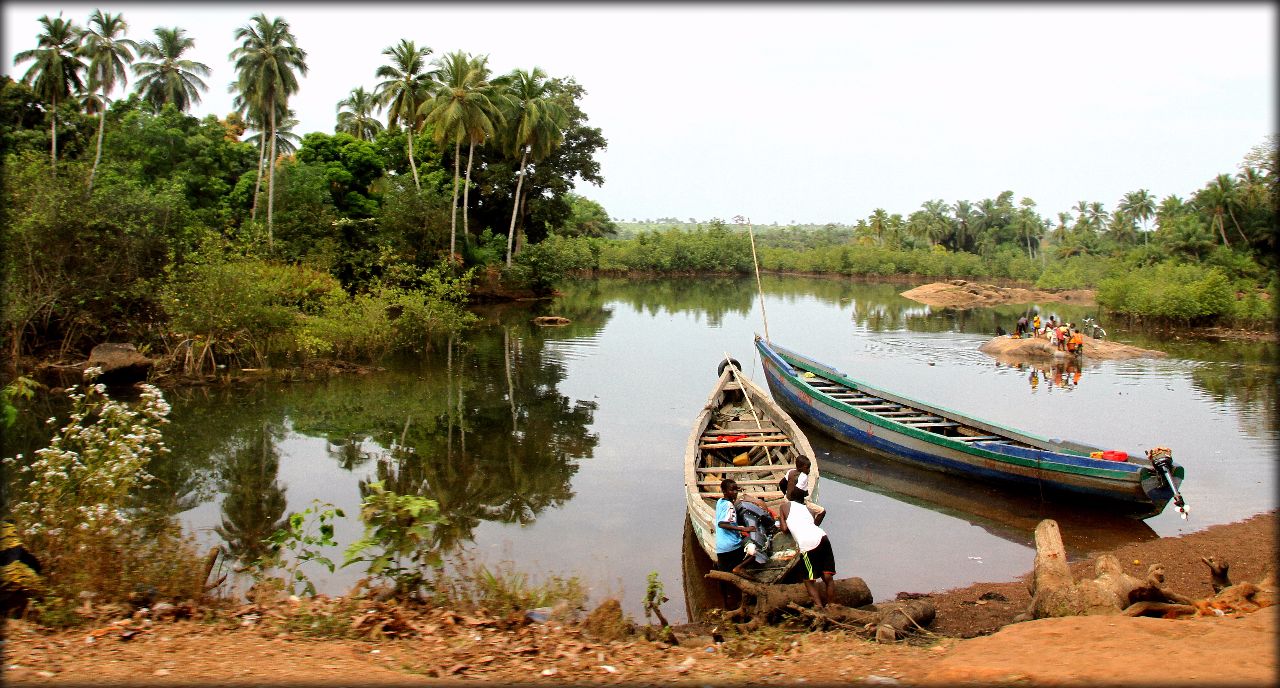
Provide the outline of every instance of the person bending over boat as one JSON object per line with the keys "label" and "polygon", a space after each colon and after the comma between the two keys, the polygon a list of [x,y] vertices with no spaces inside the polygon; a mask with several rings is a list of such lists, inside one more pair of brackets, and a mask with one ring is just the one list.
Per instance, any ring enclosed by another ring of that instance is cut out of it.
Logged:
{"label": "person bending over boat", "polygon": [[[833,599],[835,566],[834,554],[827,533],[817,525],[813,516],[803,503],[788,499],[781,504],[781,530],[792,534],[801,553],[802,575],[805,576],[804,584],[814,602],[816,608],[822,608]],[[823,583],[821,589],[817,582],[820,577]]]}

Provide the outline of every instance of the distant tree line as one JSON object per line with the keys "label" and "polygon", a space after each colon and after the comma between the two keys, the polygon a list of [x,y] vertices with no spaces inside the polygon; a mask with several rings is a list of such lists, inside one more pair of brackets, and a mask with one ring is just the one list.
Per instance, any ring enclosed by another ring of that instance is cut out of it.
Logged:
{"label": "distant tree line", "polygon": [[[1052,220],[1039,215],[1034,200],[1023,197],[1015,206],[1011,190],[978,202],[929,200],[907,216],[879,209],[850,225],[753,227],[762,270],[867,276],[914,275],[930,277],[1005,278],[1031,282],[1045,288],[1097,287],[1099,303],[1116,314],[1153,323],[1270,325],[1275,317],[1276,276],[1277,138],[1272,135],[1248,153],[1236,174],[1219,174],[1185,199],[1174,194],[1158,200],[1143,188],[1123,195],[1110,210],[1101,202],[1081,201]],[[617,240],[560,240],[539,245],[539,262],[569,271],[644,272],[659,274],[702,272],[747,273],[752,269],[745,225],[715,219],[702,223],[671,222],[664,227],[659,221],[617,222]]]}

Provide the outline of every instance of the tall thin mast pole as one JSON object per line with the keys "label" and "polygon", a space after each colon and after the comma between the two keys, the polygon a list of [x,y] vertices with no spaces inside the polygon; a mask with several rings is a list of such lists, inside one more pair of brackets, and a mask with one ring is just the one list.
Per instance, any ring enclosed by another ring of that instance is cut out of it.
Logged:
{"label": "tall thin mast pole", "polygon": [[[765,339],[768,343],[770,340],[767,323],[767,318],[758,261],[751,222],[749,218],[745,218],[748,225],[748,233],[752,251],[753,262],[758,289]],[[734,219],[743,220],[742,215]]]}

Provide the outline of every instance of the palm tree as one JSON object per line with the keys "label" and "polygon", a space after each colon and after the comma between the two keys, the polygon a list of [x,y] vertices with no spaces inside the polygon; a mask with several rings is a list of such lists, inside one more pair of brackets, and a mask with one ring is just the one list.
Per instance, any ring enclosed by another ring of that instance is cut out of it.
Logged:
{"label": "palm tree", "polygon": [[1110,237],[1119,245],[1127,247],[1136,241],[1134,233],[1135,227],[1135,221],[1132,215],[1123,209],[1119,209],[1111,215],[1107,232]]}
{"label": "palm tree", "polygon": [[515,70],[508,75],[510,100],[506,103],[512,110],[507,131],[509,153],[514,157],[519,154],[520,162],[517,186],[513,202],[513,210],[508,235],[506,265],[511,267],[515,227],[520,207],[520,198],[526,167],[530,160],[536,161],[545,158],[563,139],[563,128],[567,122],[567,113],[554,98],[546,74],[537,66],[530,71]]}
{"label": "palm tree", "polygon": [[[301,142],[301,137],[292,130],[300,123],[294,110],[290,109],[276,119],[274,147],[278,156],[284,156],[296,153]],[[259,145],[262,150],[270,147],[268,143],[270,132],[269,125],[263,126],[254,125],[250,127],[255,133],[245,139],[246,142]]]}
{"label": "palm tree", "polygon": [[887,212],[881,208],[875,208],[869,219],[869,224],[875,235],[878,245],[883,245],[883,235],[888,217]]}
{"label": "palm tree", "polygon": [[336,132],[348,133],[361,140],[372,141],[382,129],[382,124],[372,115],[380,106],[374,94],[367,91],[362,86],[351,90],[349,97],[337,102],[337,121]]}
{"label": "palm tree", "polygon": [[1038,246],[1040,235],[1043,229],[1041,218],[1035,211],[1036,202],[1028,197],[1023,197],[1019,203],[1020,207],[1015,216],[1016,220],[1024,234],[1029,260],[1034,258],[1031,238],[1034,229]]}
{"label": "palm tree", "polygon": [[135,51],[140,50],[136,42],[123,37],[128,28],[122,14],[104,14],[95,8],[89,20],[89,28],[84,31],[82,53],[89,58],[89,88],[91,92],[96,88],[100,91],[99,112],[99,123],[95,158],[88,183],[88,192],[92,191],[96,170],[101,160],[105,127],[105,112],[110,93],[114,90],[118,78],[121,86],[127,85],[127,65],[133,62]]}
{"label": "palm tree", "polygon": [[380,100],[387,108],[389,128],[401,121],[408,124],[408,155],[416,190],[421,190],[413,149],[413,142],[418,123],[418,108],[432,92],[432,79],[423,72],[425,57],[433,51],[428,47],[417,48],[413,41],[402,39],[399,43],[383,50],[382,54],[391,58],[391,64],[379,66],[375,73],[377,77],[387,79],[376,87],[375,92]]}
{"label": "palm tree", "polygon": [[57,109],[59,101],[69,98],[74,91],[82,90],[84,86],[81,74],[87,69],[78,56],[79,51],[80,29],[70,20],[63,20],[60,13],[56,19],[50,19],[47,14],[39,18],[44,30],[38,37],[37,48],[20,52],[14,57],[14,65],[30,60],[35,61],[23,77],[23,82],[31,86],[36,96],[50,104],[51,124],[51,170],[56,172],[57,136]]}
{"label": "palm tree", "polygon": [[185,112],[191,105],[201,103],[200,92],[208,89],[201,77],[207,77],[211,72],[205,64],[182,58],[183,54],[194,47],[194,39],[185,36],[185,30],[177,27],[167,29],[160,27],[154,30],[158,42],[144,41],[139,45],[139,55],[157,62],[138,62],[133,65],[133,71],[139,78],[135,90],[158,111],[167,103],[171,103],[179,110]]}
{"label": "palm tree", "polygon": [[1109,214],[1101,202],[1095,202],[1089,203],[1088,210],[1089,220],[1090,224],[1096,231],[1105,228],[1109,218]]}
{"label": "palm tree", "polygon": [[925,214],[925,223],[924,232],[931,245],[936,245],[944,240],[950,233],[951,220],[947,204],[940,198],[922,203],[922,209]]}
{"label": "palm tree", "polygon": [[1125,194],[1118,209],[1141,223],[1144,239],[1144,245],[1148,243],[1147,221],[1155,215],[1156,210],[1154,198],[1145,188]]}
{"label": "palm tree", "polygon": [[234,38],[243,42],[228,56],[235,60],[238,87],[247,99],[268,115],[270,148],[268,173],[267,224],[269,250],[273,245],[274,175],[277,153],[277,124],[279,111],[287,107],[289,97],[298,91],[299,86],[296,72],[305,76],[308,68],[305,61],[307,53],[299,47],[287,21],[279,17],[269,21],[263,13],[257,13],[248,24],[235,30]]}
{"label": "palm tree", "polygon": [[1157,230],[1161,229],[1172,222],[1172,220],[1184,214],[1188,209],[1188,205],[1179,196],[1171,194],[1162,200],[1156,212]]}
{"label": "palm tree", "polygon": [[[242,113],[246,119],[247,128],[260,133],[266,131],[269,127],[269,117],[265,116],[258,104],[258,99],[254,93],[242,93],[237,94],[233,100],[233,107],[236,113]],[[259,157],[251,210],[251,220],[256,220],[256,214],[261,188],[261,181],[265,171],[267,156],[267,136],[256,135],[250,138],[259,145]],[[233,83],[229,87],[229,91],[233,92],[237,91],[237,84]]]}
{"label": "palm tree", "polygon": [[1212,210],[1213,215],[1212,222],[1216,225],[1225,246],[1230,246],[1225,230],[1224,216],[1230,216],[1240,236],[1247,241],[1231,209],[1236,203],[1237,184],[1229,174],[1220,174],[1205,187],[1196,194],[1196,199],[1203,208]]}
{"label": "palm tree", "polygon": [[967,250],[973,237],[972,226],[975,214],[972,204],[966,200],[960,200],[954,204],[953,209],[955,220],[954,247],[956,251]]}
{"label": "palm tree", "polygon": [[[421,105],[419,111],[426,114],[425,122],[433,126],[433,137],[438,146],[447,139],[454,141],[454,182],[451,223],[450,256],[456,254],[456,225],[460,176],[460,145],[465,138],[469,143],[469,149],[466,181],[469,188],[474,147],[495,135],[495,120],[501,121],[502,117],[496,102],[498,89],[488,81],[487,55],[474,59],[461,51],[454,51],[434,61],[437,69],[431,74],[437,85],[435,96]],[[468,231],[466,209],[469,199],[464,193],[464,237]]]}

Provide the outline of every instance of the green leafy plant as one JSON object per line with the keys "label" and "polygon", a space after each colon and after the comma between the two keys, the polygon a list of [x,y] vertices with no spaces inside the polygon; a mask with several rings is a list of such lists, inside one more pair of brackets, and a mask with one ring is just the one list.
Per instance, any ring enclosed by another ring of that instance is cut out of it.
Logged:
{"label": "green leafy plant", "polygon": [[16,420],[18,412],[18,408],[12,404],[13,400],[20,398],[28,400],[32,398],[37,387],[37,383],[30,378],[20,376],[4,387],[0,394],[0,428],[10,428]]}
{"label": "green leafy plant", "polygon": [[652,571],[648,574],[645,598],[643,603],[644,613],[650,624],[655,616],[660,624],[659,636],[665,640],[671,640],[673,636],[670,625],[661,611],[660,605],[668,601],[657,571]]}
{"label": "green leafy plant", "polygon": [[365,525],[364,535],[347,548],[343,566],[366,561],[368,573],[372,576],[388,578],[394,583],[398,594],[405,595],[415,592],[425,579],[424,572],[428,567],[439,568],[443,562],[433,547],[431,526],[445,522],[435,501],[416,495],[400,495],[385,488],[383,482],[375,482],[369,485],[369,493],[362,502],[361,518]]}
{"label": "green leafy plant", "polygon": [[330,572],[335,570],[335,563],[324,555],[319,548],[335,546],[333,519],[345,517],[344,512],[331,504],[313,500],[312,506],[299,513],[291,513],[288,518],[288,527],[276,530],[267,540],[271,553],[259,561],[257,568],[261,573],[273,568],[283,568],[285,572],[284,585],[291,594],[295,594],[295,586],[302,585],[301,592],[309,596],[316,595],[316,588],[303,569],[304,565],[314,562]]}

